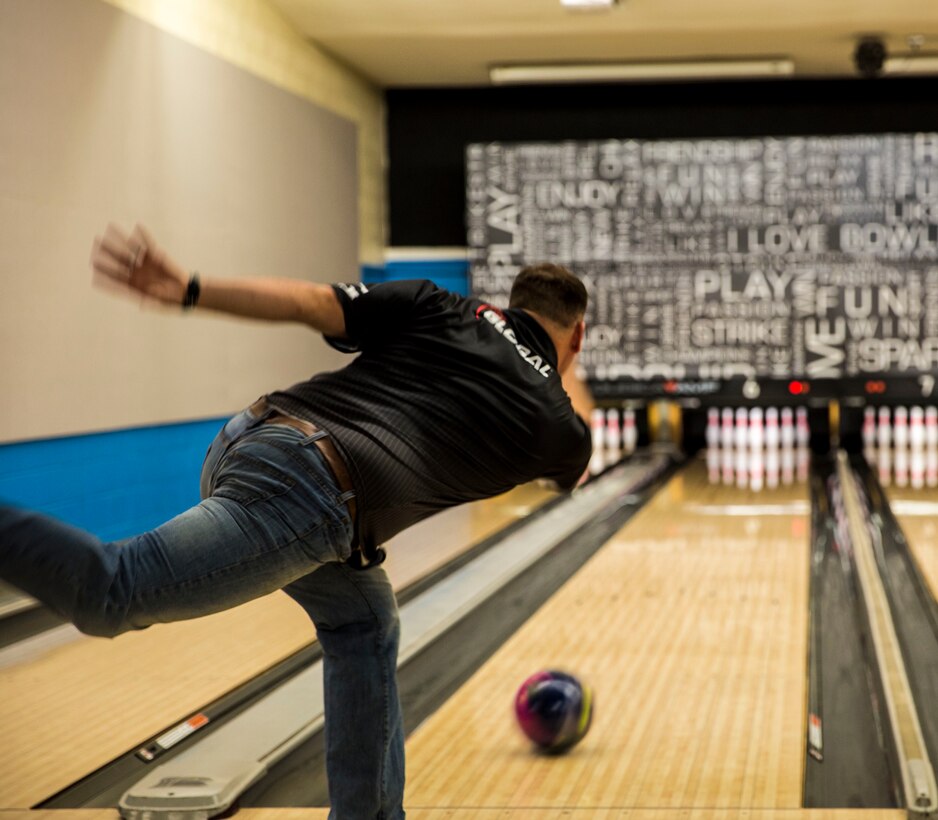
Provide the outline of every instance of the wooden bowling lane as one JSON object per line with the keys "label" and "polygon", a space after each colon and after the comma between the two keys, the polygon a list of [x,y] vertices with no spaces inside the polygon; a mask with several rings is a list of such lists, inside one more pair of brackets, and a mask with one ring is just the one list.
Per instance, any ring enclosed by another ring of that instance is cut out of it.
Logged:
{"label": "wooden bowling lane", "polygon": [[[0,726],[4,726],[4,743],[0,745],[0,808],[29,808],[165,729],[189,717],[206,704],[224,695],[309,644],[315,636],[304,612],[281,592],[231,610],[198,620],[160,626],[108,640],[89,638],[66,626],[0,652]],[[509,523],[530,513],[554,494],[535,486],[524,486],[502,496],[451,510],[420,524],[389,542],[388,572],[395,586],[399,590]]]}
{"label": "wooden bowling lane", "polygon": [[595,808],[567,809],[407,809],[407,820],[905,820],[908,815],[897,810],[817,809],[770,809],[766,810],[716,809],[689,809],[677,811],[670,809],[599,809]]}
{"label": "wooden bowling lane", "polygon": [[[805,744],[809,565],[809,501],[805,484],[758,492],[709,484],[699,460],[675,477],[472,677],[408,742],[408,816],[477,816],[560,817],[559,811],[581,810],[585,816],[643,817],[639,810],[663,810],[648,817],[731,816],[733,811],[795,812],[788,816],[812,816],[800,812]],[[545,667],[562,668],[579,675],[594,687],[596,711],[592,729],[584,741],[567,755],[553,758],[535,755],[514,724],[511,706],[516,688],[529,673]],[[470,810],[475,814],[421,815],[421,811]]]}
{"label": "wooden bowling lane", "polygon": [[934,596],[938,598],[938,488],[913,489],[909,487],[888,486],[884,488],[891,509],[905,536],[911,552],[914,556]]}
{"label": "wooden bowling lane", "polygon": [[[820,809],[780,810],[691,809],[675,814],[674,810],[568,809],[424,809],[407,809],[408,820],[563,820],[692,820],[904,820],[906,813],[897,810]],[[0,810],[0,820],[118,820],[120,814],[115,810],[68,810],[46,811]],[[327,820],[327,809],[293,809],[242,809],[237,814],[238,820]]]}

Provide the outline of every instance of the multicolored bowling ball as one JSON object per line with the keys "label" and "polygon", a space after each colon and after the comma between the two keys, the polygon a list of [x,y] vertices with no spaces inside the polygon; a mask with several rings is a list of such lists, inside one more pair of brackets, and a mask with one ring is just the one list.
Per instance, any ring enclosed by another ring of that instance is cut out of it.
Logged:
{"label": "multicolored bowling ball", "polygon": [[564,752],[580,741],[586,734],[591,724],[593,707],[593,694],[591,689],[569,674],[554,670],[545,670],[536,673],[527,678],[519,689],[515,698],[515,712],[521,729],[541,751],[554,754]]}

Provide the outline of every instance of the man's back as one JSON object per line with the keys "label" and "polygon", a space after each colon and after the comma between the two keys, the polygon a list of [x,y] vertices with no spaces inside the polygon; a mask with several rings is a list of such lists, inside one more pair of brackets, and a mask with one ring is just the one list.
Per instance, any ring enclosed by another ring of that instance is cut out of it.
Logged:
{"label": "man's back", "polygon": [[574,412],[556,371],[557,355],[549,335],[534,318],[519,309],[502,311],[472,299],[465,299],[421,280],[365,287],[336,286],[345,316],[348,342],[332,341],[337,348],[361,353],[346,369],[320,375],[269,397],[283,411],[309,418],[329,430],[346,457],[358,496],[361,539],[366,546],[378,545],[406,527],[446,507],[491,496],[538,477],[550,478],[570,488],[582,474],[590,456],[589,430]]}

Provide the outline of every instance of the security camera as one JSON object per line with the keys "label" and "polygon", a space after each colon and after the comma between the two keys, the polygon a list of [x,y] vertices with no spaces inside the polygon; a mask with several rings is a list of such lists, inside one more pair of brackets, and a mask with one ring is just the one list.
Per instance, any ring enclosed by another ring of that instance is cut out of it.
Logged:
{"label": "security camera", "polygon": [[886,57],[886,49],[882,40],[877,37],[865,37],[857,44],[854,54],[854,60],[857,70],[862,77],[872,78],[878,76],[882,70]]}

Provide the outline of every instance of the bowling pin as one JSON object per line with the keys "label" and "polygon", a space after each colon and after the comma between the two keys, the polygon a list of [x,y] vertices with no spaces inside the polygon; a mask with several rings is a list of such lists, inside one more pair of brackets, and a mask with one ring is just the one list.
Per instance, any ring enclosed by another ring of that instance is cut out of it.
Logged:
{"label": "bowling pin", "polygon": [[763,424],[764,413],[761,407],[754,407],[749,412],[749,430],[748,432],[749,446],[751,450],[763,450],[765,443],[765,438]]}
{"label": "bowling pin", "polygon": [[926,465],[924,411],[922,407],[914,406],[910,412],[909,442],[910,448],[910,481],[912,488],[921,489],[925,483],[925,473]]}
{"label": "bowling pin", "polygon": [[625,408],[623,412],[622,444],[625,455],[631,455],[635,451],[637,443],[637,429],[634,409],[630,408]]}
{"label": "bowling pin", "polygon": [[793,484],[795,473],[795,453],[794,449],[790,447],[782,448],[780,458],[781,476],[782,484],[786,486]]}
{"label": "bowling pin", "polygon": [[864,456],[868,462],[872,465],[875,459],[876,437],[875,416],[876,412],[874,407],[868,406],[864,408],[864,416],[862,430],[862,435]]}
{"label": "bowling pin", "polygon": [[764,477],[764,449],[763,412],[762,408],[756,407],[750,410],[749,417],[749,462],[750,488],[754,491],[758,492],[762,490]]}
{"label": "bowling pin", "polygon": [[877,443],[880,450],[891,447],[892,431],[890,417],[890,412],[888,407],[880,407],[878,413]]}
{"label": "bowling pin", "polygon": [[737,408],[735,418],[734,442],[736,450],[735,465],[737,487],[741,489],[748,487],[748,464],[749,458],[748,435],[748,414],[745,408]]}
{"label": "bowling pin", "polygon": [[606,411],[606,429],[605,433],[606,459],[610,464],[617,462],[621,456],[621,449],[622,441],[619,412],[615,407]]}
{"label": "bowling pin", "polygon": [[718,483],[720,476],[720,451],[719,447],[720,437],[720,417],[718,408],[712,407],[708,409],[706,431],[706,456],[708,476],[708,480],[711,484]]}
{"label": "bowling pin", "polygon": [[766,449],[774,448],[778,449],[780,445],[779,414],[778,409],[774,407],[768,407],[765,412],[765,443]]}
{"label": "bowling pin", "polygon": [[705,438],[708,449],[718,449],[720,438],[720,420],[719,409],[715,407],[708,408]]}
{"label": "bowling pin", "polygon": [[793,413],[790,407],[784,407],[781,412],[781,417],[780,440],[783,448],[788,447],[793,448],[795,439],[793,419]]}
{"label": "bowling pin", "polygon": [[796,420],[795,435],[797,448],[796,459],[797,481],[802,482],[807,480],[810,461],[810,457],[808,448],[810,441],[810,429],[809,429],[807,408],[799,406],[796,410]]}
{"label": "bowling pin", "polygon": [[778,423],[778,409],[771,407],[766,410],[765,419],[766,423],[765,430],[766,453],[765,460],[765,477],[766,487],[770,489],[776,488],[779,482],[780,462],[779,456],[780,434]]}
{"label": "bowling pin", "polygon": [[798,407],[796,413],[796,442],[799,448],[808,448],[810,441],[810,433],[807,410],[805,407]]}
{"label": "bowling pin", "polygon": [[895,409],[893,434],[894,438],[894,468],[896,485],[900,487],[907,487],[909,480],[909,456],[908,445],[909,441],[908,412],[906,408],[900,406]]}
{"label": "bowling pin", "polygon": [[591,414],[591,430],[593,451],[589,466],[589,472],[593,475],[601,473],[605,466],[605,460],[604,456],[605,446],[605,412],[600,408],[595,408]]}
{"label": "bowling pin", "polygon": [[795,468],[794,441],[795,443],[794,416],[791,407],[786,407],[781,410],[781,420],[780,435],[781,451],[780,462],[782,483],[787,486],[794,482]]}
{"label": "bowling pin", "polygon": [[731,485],[734,480],[734,463],[733,446],[734,442],[733,413],[732,408],[724,408],[721,413],[721,464],[722,484]]}
{"label": "bowling pin", "polygon": [[925,436],[926,458],[926,483],[928,487],[938,486],[938,408],[928,407],[925,412]]}
{"label": "bowling pin", "polygon": [[892,430],[889,407],[880,407],[878,413],[877,440],[878,447],[877,460],[877,468],[880,485],[888,486],[891,481],[892,464],[891,451]]}

